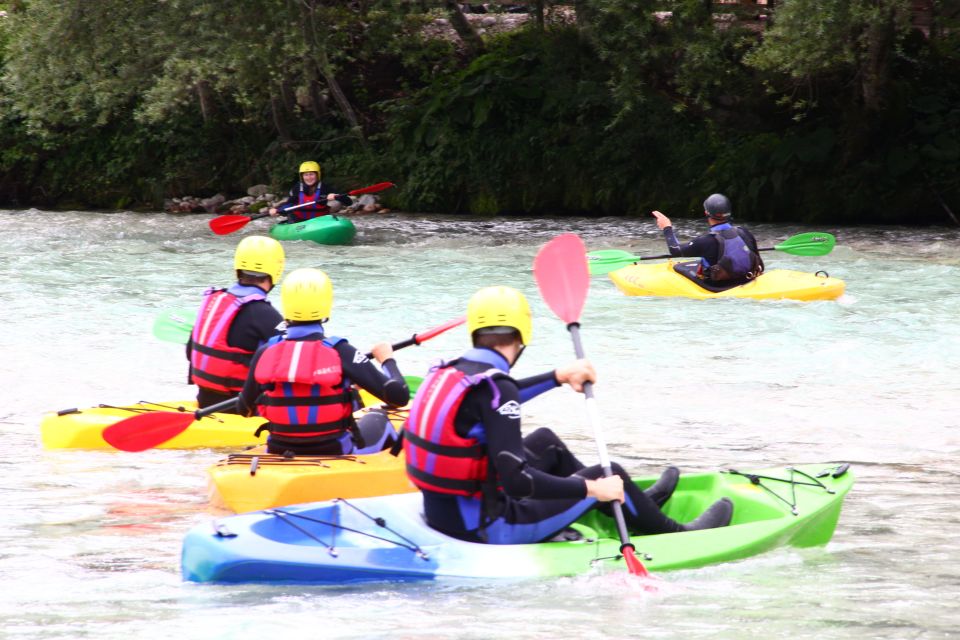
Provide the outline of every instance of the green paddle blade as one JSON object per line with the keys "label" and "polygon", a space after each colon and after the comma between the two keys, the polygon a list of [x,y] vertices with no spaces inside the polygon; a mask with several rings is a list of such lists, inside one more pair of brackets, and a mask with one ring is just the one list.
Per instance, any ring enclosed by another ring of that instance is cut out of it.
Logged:
{"label": "green paddle blade", "polygon": [[423,381],[423,378],[419,376],[406,375],[404,378],[408,386],[411,396],[416,393],[420,386]]}
{"label": "green paddle blade", "polygon": [[627,251],[611,249],[612,250],[598,250],[587,253],[588,267],[590,275],[602,275],[621,268],[640,259],[640,256],[636,256]]}
{"label": "green paddle blade", "polygon": [[154,321],[153,333],[156,338],[164,341],[181,344],[186,344],[192,332],[197,310],[194,309],[175,309],[162,312]]}
{"label": "green paddle blade", "polygon": [[804,256],[820,256],[829,254],[834,248],[836,241],[835,237],[829,233],[819,232],[810,232],[796,235],[779,244],[775,245],[774,249],[793,255]]}

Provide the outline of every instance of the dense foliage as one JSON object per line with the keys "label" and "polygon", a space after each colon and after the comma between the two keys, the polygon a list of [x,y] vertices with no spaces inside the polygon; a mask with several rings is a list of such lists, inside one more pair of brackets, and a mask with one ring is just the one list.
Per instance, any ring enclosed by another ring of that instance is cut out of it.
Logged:
{"label": "dense foliage", "polygon": [[720,190],[733,197],[741,219],[846,223],[951,223],[960,200],[960,13],[948,0],[934,0],[931,16],[918,16],[911,0],[780,0],[764,24],[734,5],[713,5],[703,0],[581,0],[566,7],[531,1],[532,11],[547,5],[546,18],[498,35],[473,32],[456,3],[401,0],[246,0],[229,4],[193,0],[64,0],[57,2],[0,2],[0,204],[116,208],[155,208],[172,195],[238,194],[258,181],[285,187],[301,159],[314,158],[323,163],[326,179],[349,188],[390,178],[401,186],[391,197],[403,209],[437,212],[643,214],[656,207],[678,216],[695,212],[704,194]]}

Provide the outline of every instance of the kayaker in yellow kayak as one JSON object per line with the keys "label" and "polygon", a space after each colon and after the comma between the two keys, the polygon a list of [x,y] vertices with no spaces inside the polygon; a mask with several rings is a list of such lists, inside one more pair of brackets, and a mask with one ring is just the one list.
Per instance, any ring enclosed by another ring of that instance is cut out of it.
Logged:
{"label": "kayaker in yellow kayak", "polygon": [[250,361],[255,351],[269,339],[281,333],[283,329],[283,317],[267,300],[267,296],[283,274],[285,258],[284,250],[278,241],[265,236],[247,236],[236,247],[234,263],[238,282],[226,289],[209,288],[205,293],[203,302],[186,347],[187,358],[190,362],[189,381],[198,386],[197,399],[200,409],[234,398],[240,391],[248,375]]}
{"label": "kayaker in yellow kayak", "polygon": [[285,337],[272,340],[256,352],[251,362],[250,371],[239,398],[241,415],[261,415],[268,422],[260,428],[270,432],[267,444],[268,452],[282,454],[288,451],[302,455],[334,455],[374,453],[392,445],[398,435],[383,413],[368,413],[358,426],[352,414],[360,407],[353,385],[357,385],[392,407],[398,408],[409,403],[409,389],[394,359],[392,346],[385,342],[374,345],[370,352],[382,367],[382,372],[364,355],[342,338],[325,334],[324,323],[329,319],[333,303],[333,286],[324,271],[307,268],[293,271],[284,280],[281,292],[281,302],[287,325]]}
{"label": "kayaker in yellow kayak", "polygon": [[719,500],[694,522],[684,525],[667,517],[659,509],[670,497],[678,481],[679,471],[671,466],[650,489],[639,491],[623,468],[613,463],[614,476],[604,477],[601,465],[585,467],[551,429],[541,428],[523,438],[521,431],[521,403],[565,383],[580,391],[584,382],[596,380],[593,364],[583,359],[532,377],[516,380],[508,373],[530,341],[532,326],[530,308],[522,293],[509,287],[489,287],[476,292],[467,305],[467,327],[474,346],[461,357],[431,370],[417,392],[402,436],[409,479],[422,491],[425,519],[432,528],[462,540],[495,544],[525,544],[552,539],[591,508],[609,511],[608,501],[622,500],[627,523],[632,532],[646,534],[669,533],[727,525],[732,515],[732,501]]}
{"label": "kayaker in yellow kayak", "polygon": [[[329,186],[324,184],[321,180],[321,167],[316,161],[305,161],[299,167],[299,182],[291,189],[287,198],[276,206],[268,210],[269,215],[275,217],[281,214],[287,216],[286,222],[291,223],[301,222],[334,212],[342,206],[349,206],[352,202],[351,196],[331,192]],[[284,211],[284,206],[297,205],[303,205],[309,203],[313,204],[288,211]]]}
{"label": "kayaker in yellow kayak", "polygon": [[705,215],[711,230],[682,246],[676,236],[670,219],[659,211],[652,211],[658,226],[663,232],[671,256],[701,258],[699,266],[694,273],[683,274],[693,278],[698,278],[712,285],[727,287],[743,284],[759,276],[765,270],[755,237],[746,228],[731,225],[732,204],[725,195],[717,193],[709,196],[703,203]]}

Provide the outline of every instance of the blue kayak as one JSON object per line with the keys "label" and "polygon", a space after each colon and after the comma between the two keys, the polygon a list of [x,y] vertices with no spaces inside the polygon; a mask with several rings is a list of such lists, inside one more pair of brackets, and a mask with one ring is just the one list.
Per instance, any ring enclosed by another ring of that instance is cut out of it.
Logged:
{"label": "blue kayak", "polygon": [[[387,496],[319,502],[220,518],[209,524],[197,526],[186,535],[182,548],[182,577],[189,581],[336,584],[378,581],[409,581],[447,578],[508,579],[575,575],[605,569],[623,570],[625,564],[618,558],[619,542],[613,520],[594,509],[572,526],[580,539],[521,545],[486,545],[457,540],[427,527],[422,517],[422,500],[419,492]],[[855,480],[846,465],[820,464],[742,472],[733,470],[712,473],[684,474],[663,511],[676,520],[688,523],[721,496],[734,501],[733,521],[729,527],[631,538],[638,556],[651,571],[691,568],[748,557],[782,545],[805,547],[827,544],[834,533],[844,498]],[[650,485],[656,478],[637,479],[640,489]]]}

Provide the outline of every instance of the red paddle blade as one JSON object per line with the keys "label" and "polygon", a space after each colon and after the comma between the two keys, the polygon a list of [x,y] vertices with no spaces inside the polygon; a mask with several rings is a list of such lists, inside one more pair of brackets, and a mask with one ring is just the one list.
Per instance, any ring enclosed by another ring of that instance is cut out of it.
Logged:
{"label": "red paddle blade", "polygon": [[578,322],[589,288],[589,271],[584,243],[578,235],[570,233],[558,236],[542,247],[537,254],[534,261],[534,275],[542,297],[553,312],[567,324]]}
{"label": "red paddle blade", "polygon": [[393,182],[382,182],[366,187],[353,190],[348,192],[348,195],[352,196],[378,192],[386,189],[395,186]]}
{"label": "red paddle blade", "polygon": [[622,553],[628,569],[631,574],[643,577],[648,577],[649,575],[648,571],[636,556],[633,548],[629,546],[624,546]]}
{"label": "red paddle blade", "polygon": [[161,411],[137,415],[120,421],[104,429],[102,435],[105,441],[116,449],[133,452],[137,452],[152,448],[171,439],[188,428],[195,418],[193,413],[177,413]]}
{"label": "red paddle blade", "polygon": [[449,330],[465,323],[467,318],[463,316],[418,334],[414,337],[417,345]]}
{"label": "red paddle blade", "polygon": [[247,225],[253,219],[249,216],[239,215],[223,215],[209,221],[209,227],[215,234],[224,235],[231,233],[240,229]]}

